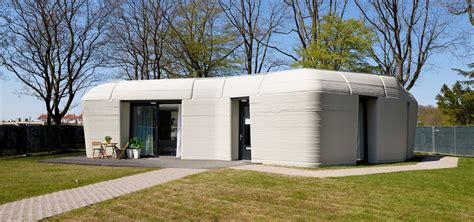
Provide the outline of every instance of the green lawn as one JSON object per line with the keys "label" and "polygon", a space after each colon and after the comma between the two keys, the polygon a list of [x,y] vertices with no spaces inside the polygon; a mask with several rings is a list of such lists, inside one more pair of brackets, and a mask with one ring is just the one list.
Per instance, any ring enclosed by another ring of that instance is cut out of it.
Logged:
{"label": "green lawn", "polygon": [[111,221],[144,220],[247,220],[337,220],[352,221],[373,220],[382,221],[391,220],[424,221],[474,221],[474,158],[461,158],[459,168],[437,170],[415,171],[337,178],[312,178],[290,177],[281,175],[226,169],[215,170],[191,176],[175,181],[69,212],[48,219],[53,220],[102,220]]}
{"label": "green lawn", "polygon": [[[0,158],[0,204],[29,197],[37,196],[39,195],[72,188],[111,179],[117,178],[150,170],[145,168],[136,168],[89,166],[75,165],[57,164],[41,163],[36,161],[43,159],[75,155],[86,155],[82,153],[77,153],[73,154],[44,155],[31,157],[4,157]],[[76,179],[78,179],[78,184],[76,184]]]}

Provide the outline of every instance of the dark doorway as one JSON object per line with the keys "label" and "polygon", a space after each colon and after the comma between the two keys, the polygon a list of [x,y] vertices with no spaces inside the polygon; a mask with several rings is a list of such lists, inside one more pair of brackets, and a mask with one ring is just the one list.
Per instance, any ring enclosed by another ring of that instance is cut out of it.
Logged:
{"label": "dark doorway", "polygon": [[131,102],[130,134],[130,138],[139,137],[143,140],[142,156],[176,156],[177,144],[178,119],[179,107],[179,102],[171,102],[161,103],[152,101],[150,102]]}
{"label": "dark doorway", "polygon": [[250,132],[251,128],[249,104],[248,99],[242,99],[239,103],[240,110],[239,119],[239,159],[246,160],[251,160],[251,134]]}
{"label": "dark doorway", "polygon": [[357,140],[358,144],[357,145],[357,161],[360,162],[366,162],[368,161],[368,157],[367,126],[367,99],[365,98],[360,98],[359,103],[358,119]]}
{"label": "dark doorway", "polygon": [[177,134],[178,126],[177,122],[178,120],[178,116],[179,104],[159,104],[158,125],[158,155],[163,156],[176,156],[177,140]]}

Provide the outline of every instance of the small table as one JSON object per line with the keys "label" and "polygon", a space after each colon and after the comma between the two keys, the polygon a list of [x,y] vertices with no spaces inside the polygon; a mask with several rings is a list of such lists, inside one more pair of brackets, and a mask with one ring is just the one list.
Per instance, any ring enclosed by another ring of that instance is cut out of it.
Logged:
{"label": "small table", "polygon": [[[116,157],[116,153],[115,150],[117,147],[116,145],[119,143],[114,143],[110,142],[112,143],[103,143],[104,149],[104,154],[106,155],[103,155],[107,158],[112,157]],[[112,155],[110,156],[107,155],[107,148],[110,147],[112,148]]]}

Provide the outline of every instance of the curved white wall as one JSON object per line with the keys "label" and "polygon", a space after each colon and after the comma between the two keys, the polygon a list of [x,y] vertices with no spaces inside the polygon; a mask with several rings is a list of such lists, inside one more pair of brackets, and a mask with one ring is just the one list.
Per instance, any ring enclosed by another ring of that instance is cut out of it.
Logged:
{"label": "curved white wall", "polygon": [[411,156],[413,149],[417,104],[415,99],[399,85],[396,78],[366,74],[339,72],[309,69],[299,69],[259,75],[198,79],[175,79],[140,81],[127,81],[103,84],[92,89],[83,98],[84,121],[88,156],[90,156],[90,143],[96,140],[102,141],[104,136],[109,135],[117,139],[121,146],[128,140],[129,116],[129,102],[137,100],[182,100],[182,143],[181,158],[186,159],[209,159],[230,160],[236,158],[236,109],[234,99],[248,97],[250,101],[252,158],[253,162],[306,166],[354,164],[356,159],[359,96],[373,98],[370,103],[372,125],[369,158],[369,162],[399,161]]}

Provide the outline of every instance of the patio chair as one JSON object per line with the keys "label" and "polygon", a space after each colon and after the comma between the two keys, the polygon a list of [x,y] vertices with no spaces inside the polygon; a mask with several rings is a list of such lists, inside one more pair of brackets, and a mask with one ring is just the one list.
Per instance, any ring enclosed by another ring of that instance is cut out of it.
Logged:
{"label": "patio chair", "polygon": [[[101,142],[92,142],[93,156],[93,158],[104,158],[105,154],[105,151],[103,147]],[[96,153],[98,154],[96,157]]]}
{"label": "patio chair", "polygon": [[[109,142],[111,143],[102,143],[102,144],[104,151],[104,158],[114,158],[116,157],[115,152],[117,148],[117,146],[116,148],[117,143],[113,143]],[[111,152],[107,152],[107,151],[111,149]]]}
{"label": "patio chair", "polygon": [[127,142],[123,148],[124,149],[116,148],[114,150],[115,158],[117,159],[121,159],[125,158],[126,154],[126,148],[127,150],[129,146],[129,142]]}

